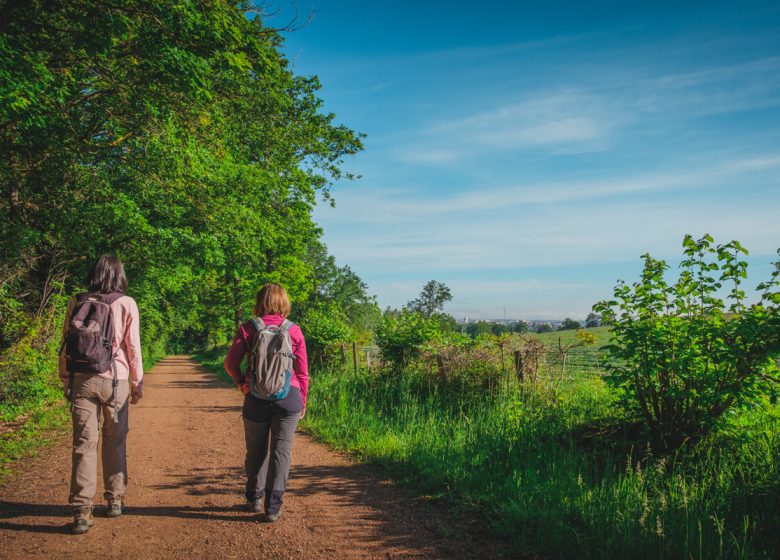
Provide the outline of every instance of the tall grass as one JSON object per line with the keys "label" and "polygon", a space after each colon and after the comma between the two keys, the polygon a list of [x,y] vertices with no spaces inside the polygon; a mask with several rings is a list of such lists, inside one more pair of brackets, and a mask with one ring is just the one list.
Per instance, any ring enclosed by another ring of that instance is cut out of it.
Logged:
{"label": "tall grass", "polygon": [[335,371],[314,374],[305,427],[323,440],[384,465],[422,494],[443,498],[472,515],[484,517],[493,532],[510,540],[520,553],[567,558],[774,558],[780,549],[780,414],[773,406],[732,415],[717,434],[666,458],[654,458],[611,407],[613,396],[600,379],[584,379],[556,388],[522,389],[508,381],[488,392],[465,387],[433,385],[423,374],[409,373],[395,376]]}

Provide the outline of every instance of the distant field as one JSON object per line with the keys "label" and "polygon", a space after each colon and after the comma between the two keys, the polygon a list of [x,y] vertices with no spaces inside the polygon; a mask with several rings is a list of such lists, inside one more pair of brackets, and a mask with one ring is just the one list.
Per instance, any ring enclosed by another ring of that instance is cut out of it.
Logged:
{"label": "distant field", "polygon": [[[557,346],[560,338],[561,343],[565,344],[576,341],[576,330],[566,330],[539,334],[535,333],[527,333],[531,336],[540,340],[548,346]],[[597,341],[591,348],[595,350],[601,348],[609,342],[611,328],[606,327],[597,327],[585,329],[589,333],[593,334],[597,337]]]}

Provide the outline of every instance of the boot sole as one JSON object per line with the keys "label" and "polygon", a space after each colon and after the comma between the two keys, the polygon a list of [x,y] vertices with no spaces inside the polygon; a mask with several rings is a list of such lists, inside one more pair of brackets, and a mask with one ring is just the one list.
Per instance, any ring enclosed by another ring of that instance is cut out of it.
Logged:
{"label": "boot sole", "polygon": [[81,526],[72,528],[72,534],[83,534],[87,533],[94,524],[94,522],[91,523],[90,523],[85,527]]}

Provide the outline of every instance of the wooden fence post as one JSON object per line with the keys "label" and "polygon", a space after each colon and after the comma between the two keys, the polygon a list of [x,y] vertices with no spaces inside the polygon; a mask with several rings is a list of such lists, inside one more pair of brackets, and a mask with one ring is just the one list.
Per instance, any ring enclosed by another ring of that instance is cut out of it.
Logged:
{"label": "wooden fence post", "polygon": [[371,369],[371,355],[369,350],[366,350],[366,369],[370,371]]}
{"label": "wooden fence post", "polygon": [[357,374],[358,370],[358,363],[357,348],[355,340],[354,342],[353,340],[352,345],[353,363],[354,373]]}
{"label": "wooden fence post", "polygon": [[342,367],[345,367],[347,362],[345,345],[343,342],[340,346],[341,362]]}
{"label": "wooden fence post", "polygon": [[522,383],[524,380],[524,376],[522,356],[521,351],[517,350],[514,353],[514,362],[515,372],[518,379]]}

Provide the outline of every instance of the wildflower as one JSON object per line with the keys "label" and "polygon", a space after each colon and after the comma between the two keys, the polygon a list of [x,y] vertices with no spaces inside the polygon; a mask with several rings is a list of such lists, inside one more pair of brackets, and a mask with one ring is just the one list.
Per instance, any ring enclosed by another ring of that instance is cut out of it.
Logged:
{"label": "wildflower", "polygon": [[646,493],[643,497],[643,511],[641,516],[639,520],[640,526],[644,528],[646,526],[646,522],[649,515],[649,505]]}
{"label": "wildflower", "polygon": [[659,516],[657,517],[656,518],[656,534],[659,538],[663,538],[664,537],[664,533],[662,521],[660,516]]}
{"label": "wildflower", "polygon": [[582,476],[581,473],[578,473],[577,483],[579,488],[583,488],[584,486],[584,481]]}

